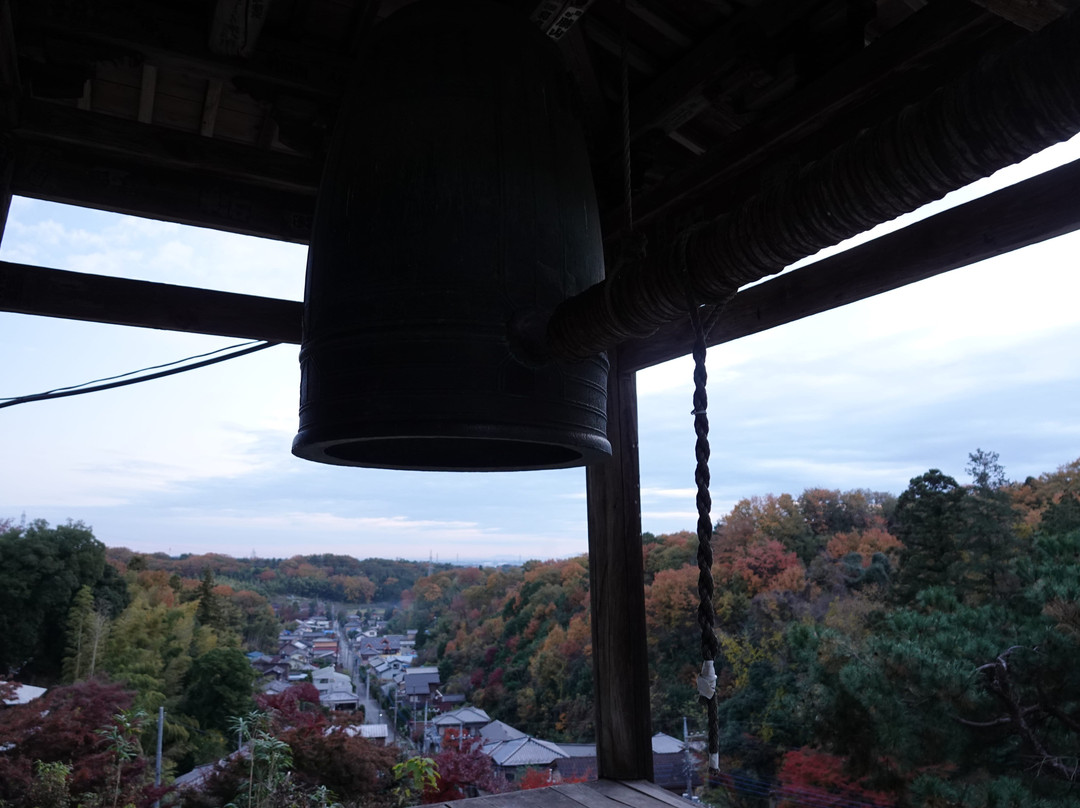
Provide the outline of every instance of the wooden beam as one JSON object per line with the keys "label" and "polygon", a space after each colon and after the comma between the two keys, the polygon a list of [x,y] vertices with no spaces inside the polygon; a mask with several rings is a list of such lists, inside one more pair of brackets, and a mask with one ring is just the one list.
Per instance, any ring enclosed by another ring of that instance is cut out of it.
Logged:
{"label": "wooden beam", "polygon": [[614,452],[608,462],[586,467],[588,514],[590,590],[598,774],[599,778],[653,780],[651,739],[652,732],[645,617],[640,504],[636,385],[634,373],[621,372],[618,351],[611,351],[612,364],[608,384],[608,435]]}
{"label": "wooden beam", "polygon": [[[856,247],[738,293],[710,335],[710,345],[720,344],[886,292],[923,279],[1080,229],[1080,165],[1077,161]],[[188,330],[285,342],[299,342],[299,303],[117,279],[90,276],[0,262],[0,310],[168,329]],[[647,339],[628,342],[617,353],[625,373],[629,373],[690,353],[692,336],[686,323],[675,323]],[[594,476],[591,515],[597,517],[596,530],[610,530],[600,507],[605,497],[615,496],[605,475]],[[181,320],[162,302],[175,293],[185,309],[204,307],[216,317],[190,329],[191,319]],[[612,429],[630,430],[625,411],[613,410],[609,416]],[[145,298],[136,312],[127,304],[109,307],[114,294],[117,300]],[[615,389],[610,400],[629,395],[623,389]],[[619,480],[636,477],[636,469],[628,469]],[[599,542],[608,532],[591,534]]]}
{"label": "wooden beam", "polygon": [[302,303],[232,293],[86,274],[0,261],[0,311],[114,324],[300,344]]}
{"label": "wooden beam", "polygon": [[243,181],[255,186],[314,195],[318,188],[321,166],[315,159],[279,153],[267,153],[256,148],[190,133],[126,120],[108,115],[83,111],[53,103],[28,99],[24,104],[19,125],[14,131],[22,141],[62,147],[78,146],[90,151],[123,158],[138,165],[169,168]]}
{"label": "wooden beam", "polygon": [[116,156],[101,155],[73,147],[20,143],[10,191],[17,195],[254,236],[303,243],[309,240],[315,205],[315,193],[296,193],[265,188],[229,178],[202,175],[176,167],[147,166]]}
{"label": "wooden beam", "polygon": [[[1079,160],[912,225],[740,292],[726,309],[710,336],[709,345],[716,345],[807,317],[1080,229],[1080,164]],[[638,370],[690,353],[693,335],[687,323],[681,322],[665,327],[649,338],[622,345],[624,368]]]}

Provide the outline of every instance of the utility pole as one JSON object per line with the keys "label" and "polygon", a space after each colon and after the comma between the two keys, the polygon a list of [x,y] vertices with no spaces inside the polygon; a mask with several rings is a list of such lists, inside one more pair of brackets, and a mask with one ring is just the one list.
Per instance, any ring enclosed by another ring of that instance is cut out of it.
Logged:
{"label": "utility pole", "polygon": [[[159,708],[156,747],[155,780],[155,787],[159,787],[161,783],[162,769],[163,734],[164,716],[164,709],[162,705]],[[160,798],[154,802],[155,808],[160,808]]]}
{"label": "utility pole", "polygon": [[686,777],[686,799],[693,799],[693,780],[692,775],[693,769],[691,759],[687,719],[684,715],[683,720],[684,746],[684,766]]}

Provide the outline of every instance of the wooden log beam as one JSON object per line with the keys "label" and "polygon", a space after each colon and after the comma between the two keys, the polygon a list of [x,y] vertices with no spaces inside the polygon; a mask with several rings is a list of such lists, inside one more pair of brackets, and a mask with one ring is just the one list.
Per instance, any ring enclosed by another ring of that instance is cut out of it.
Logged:
{"label": "wooden log beam", "polygon": [[159,329],[300,344],[302,303],[262,297],[87,274],[0,261],[0,311]]}
{"label": "wooden log beam", "polygon": [[315,207],[315,192],[297,193],[265,188],[224,177],[200,175],[179,167],[148,166],[125,160],[122,156],[91,153],[76,147],[52,146],[20,142],[10,190],[17,195],[261,237],[307,244]]}
{"label": "wooden log beam", "polygon": [[608,390],[608,434],[613,452],[610,461],[586,467],[588,508],[589,565],[598,774],[599,778],[653,780],[651,712],[646,640],[640,506],[636,384],[634,373],[621,372],[618,351],[612,351]]}
{"label": "wooden log beam", "polygon": [[[912,225],[740,292],[729,304],[710,335],[709,345],[723,343],[835,308],[1080,229],[1080,164],[1079,160]],[[687,322],[669,324],[647,339],[625,343],[621,348],[625,370],[637,370],[691,353],[693,334]]]}
{"label": "wooden log beam", "polygon": [[286,154],[268,153],[239,144],[127,120],[104,114],[90,113],[48,102],[27,100],[23,105],[20,122],[14,131],[22,141],[61,147],[76,146],[102,155],[117,156],[144,166],[169,168],[240,181],[271,189],[314,195],[317,191],[321,170],[319,162],[310,158]]}

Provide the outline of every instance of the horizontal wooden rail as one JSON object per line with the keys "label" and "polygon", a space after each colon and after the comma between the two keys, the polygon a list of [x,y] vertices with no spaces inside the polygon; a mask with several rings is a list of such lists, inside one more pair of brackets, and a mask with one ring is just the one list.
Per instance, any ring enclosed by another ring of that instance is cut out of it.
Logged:
{"label": "horizontal wooden rail", "polygon": [[[1076,161],[746,290],[737,294],[712,332],[709,344],[720,344],[857,301],[1076,230],[1080,228],[1080,161]],[[0,311],[294,343],[300,343],[302,305],[298,302],[106,277],[0,262]],[[620,354],[624,370],[638,370],[690,353],[692,336],[686,322],[665,327],[648,338],[625,343]]]}
{"label": "horizontal wooden rail", "polygon": [[299,344],[301,333],[301,302],[79,273],[0,261],[0,310],[11,312],[97,322]]}

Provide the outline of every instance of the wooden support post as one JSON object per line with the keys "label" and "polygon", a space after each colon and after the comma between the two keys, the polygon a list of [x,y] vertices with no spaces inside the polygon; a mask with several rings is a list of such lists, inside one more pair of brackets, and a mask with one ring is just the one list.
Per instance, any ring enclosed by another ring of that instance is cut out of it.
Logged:
{"label": "wooden support post", "polygon": [[620,372],[617,350],[611,352],[612,365],[608,385],[608,433],[614,454],[609,462],[587,467],[589,558],[598,773],[601,778],[624,780],[653,780],[651,739],[652,732],[645,621],[643,564],[642,560],[636,388],[635,374]]}

